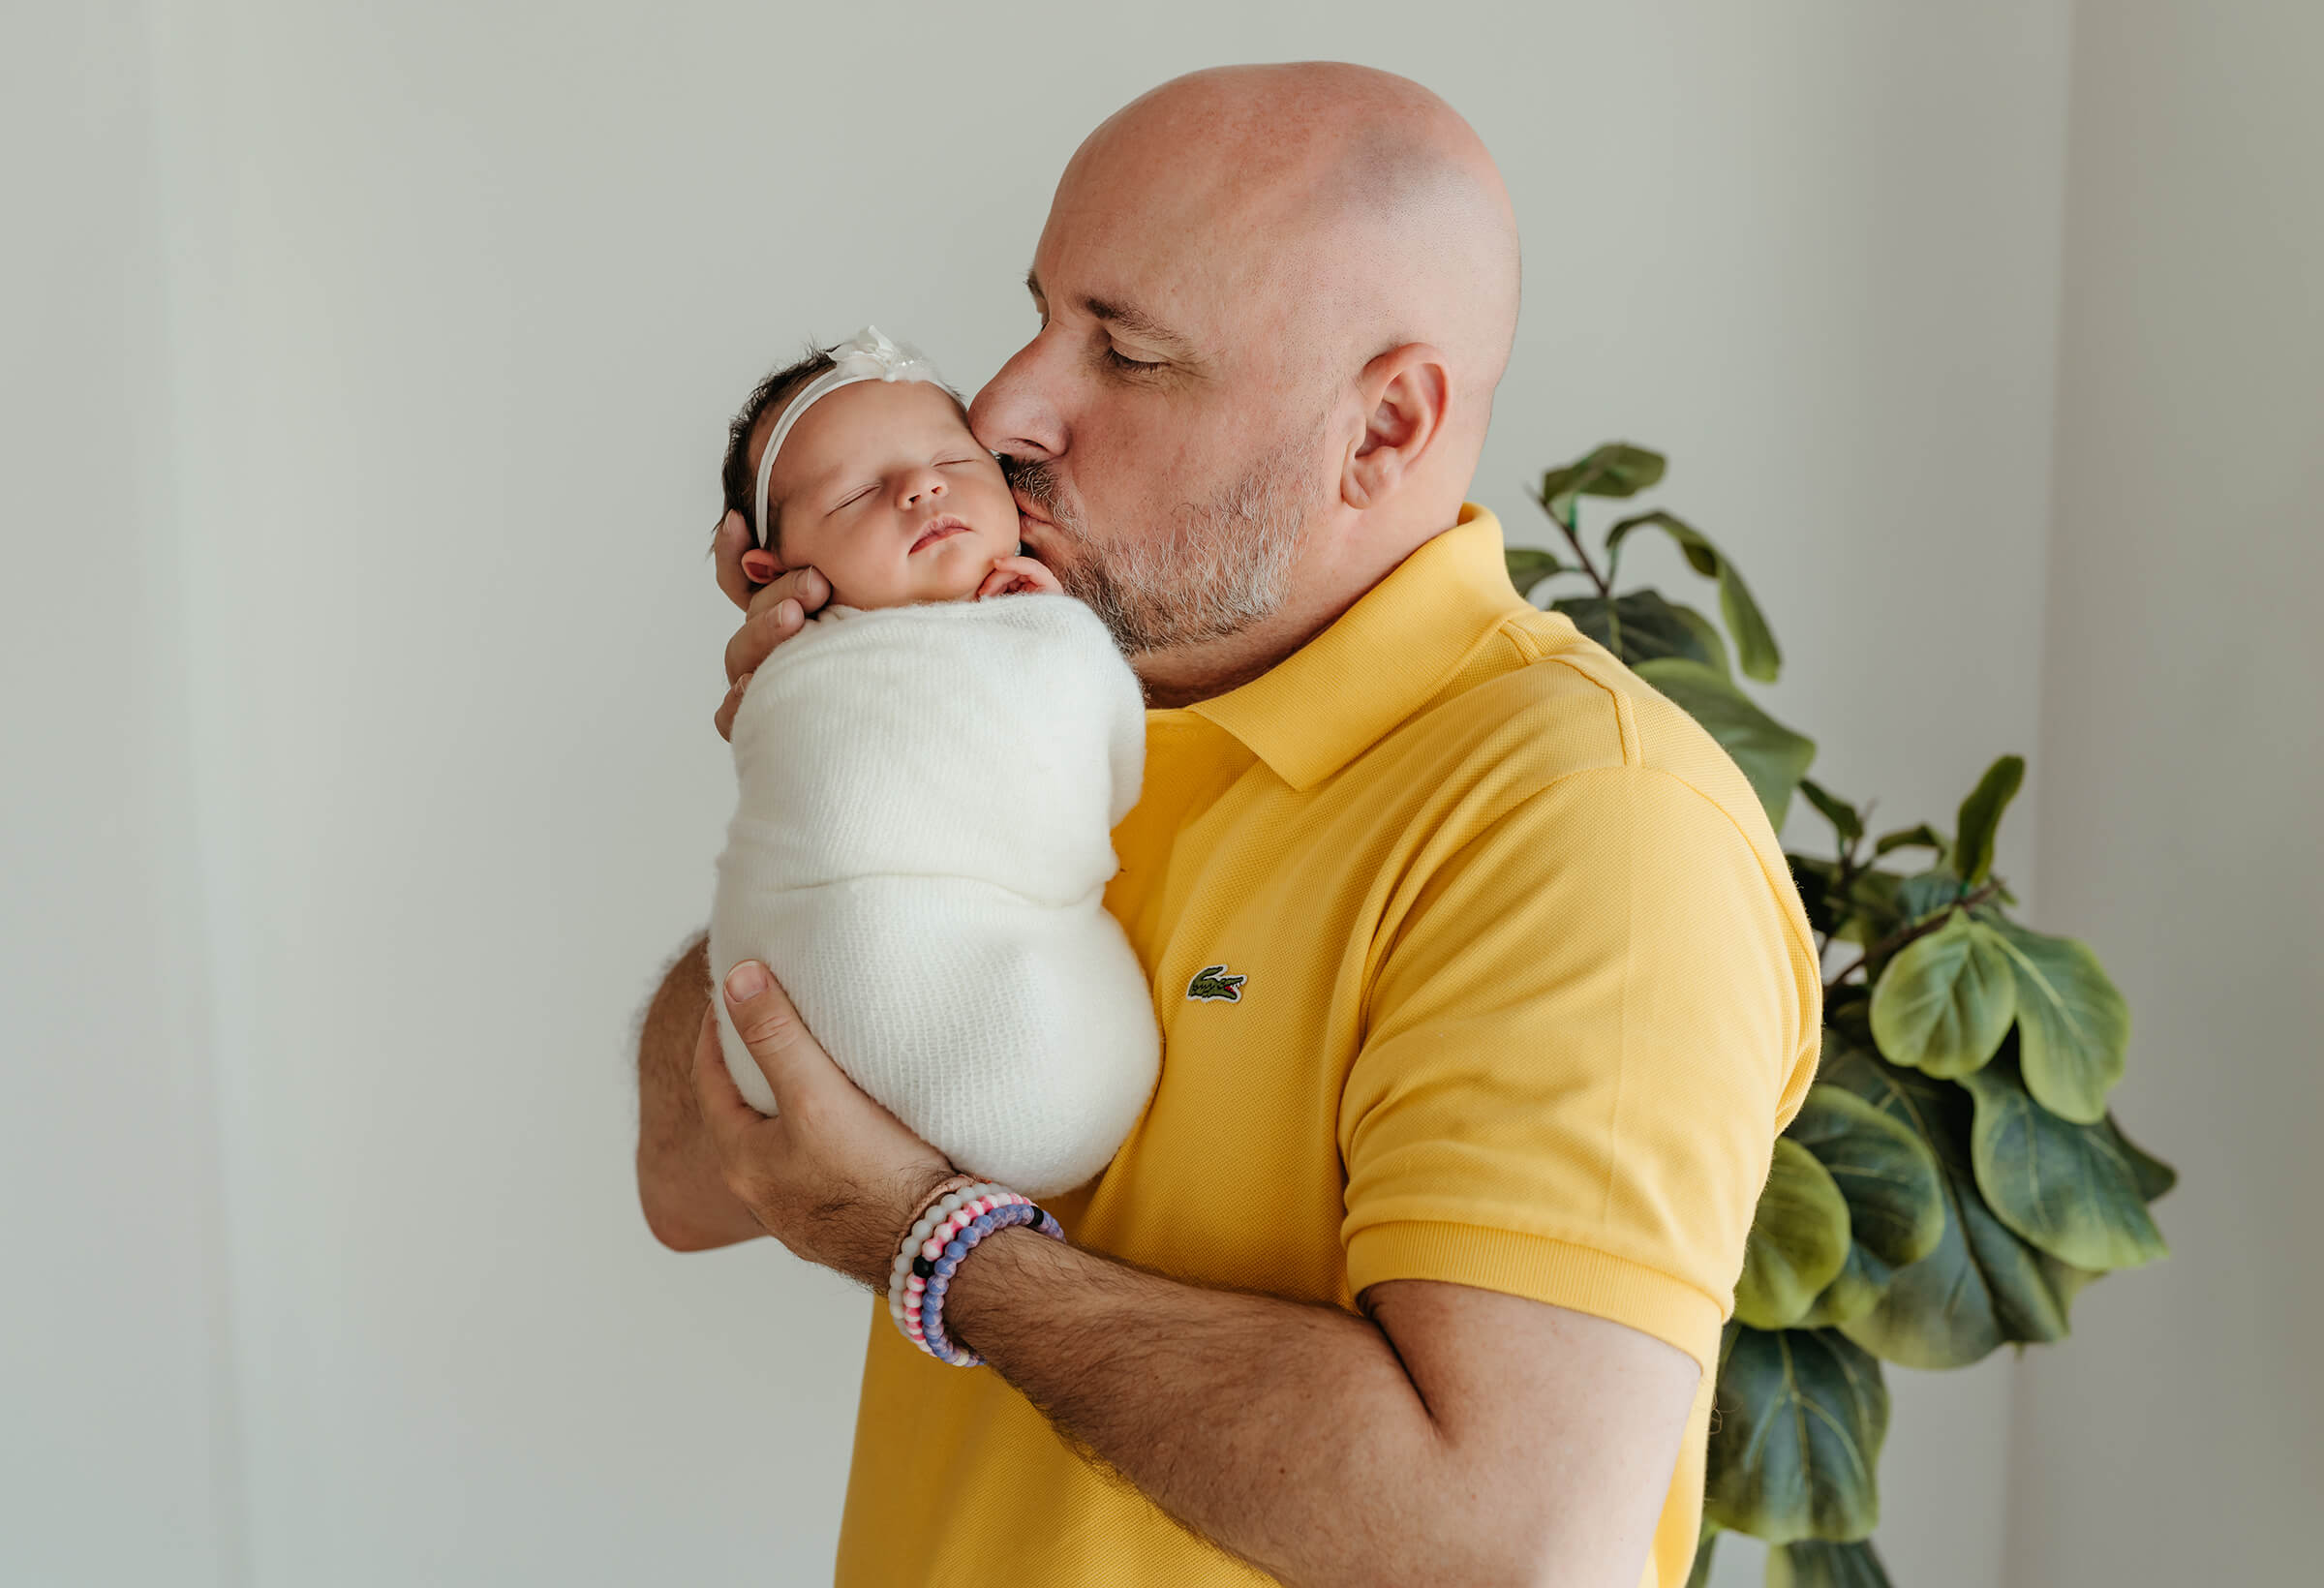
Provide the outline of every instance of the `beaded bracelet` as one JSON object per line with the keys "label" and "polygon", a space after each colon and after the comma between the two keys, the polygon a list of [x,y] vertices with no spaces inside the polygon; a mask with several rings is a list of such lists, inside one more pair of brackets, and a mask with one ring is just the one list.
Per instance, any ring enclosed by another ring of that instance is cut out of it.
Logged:
{"label": "beaded bracelet", "polygon": [[917,1308],[916,1287],[906,1288],[913,1276],[913,1260],[939,1225],[947,1225],[964,1203],[983,1195],[997,1195],[1007,1189],[994,1183],[978,1181],[970,1176],[957,1175],[935,1187],[903,1237],[892,1266],[889,1292],[890,1312],[902,1328],[904,1321],[902,1312],[908,1295]]}
{"label": "beaded bracelet", "polygon": [[942,1193],[909,1230],[891,1267],[889,1310],[900,1330],[923,1351],[956,1367],[980,1365],[985,1359],[949,1341],[941,1324],[942,1301],[951,1278],[967,1252],[995,1229],[1028,1224],[1054,1239],[1064,1239],[1058,1221],[1023,1195],[994,1182],[980,1182]]}

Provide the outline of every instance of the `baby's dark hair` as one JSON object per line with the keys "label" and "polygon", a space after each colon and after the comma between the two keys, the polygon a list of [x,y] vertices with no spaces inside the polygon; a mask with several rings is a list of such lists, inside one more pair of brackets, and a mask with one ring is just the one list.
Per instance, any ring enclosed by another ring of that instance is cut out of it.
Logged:
{"label": "baby's dark hair", "polygon": [[[751,436],[769,411],[777,412],[809,382],[837,364],[831,351],[810,344],[801,359],[770,373],[754,386],[732,421],[721,472],[724,511],[738,511],[755,534],[754,513],[756,477],[749,452]],[[774,544],[780,517],[780,503],[769,500],[769,543],[764,549],[780,554]]]}

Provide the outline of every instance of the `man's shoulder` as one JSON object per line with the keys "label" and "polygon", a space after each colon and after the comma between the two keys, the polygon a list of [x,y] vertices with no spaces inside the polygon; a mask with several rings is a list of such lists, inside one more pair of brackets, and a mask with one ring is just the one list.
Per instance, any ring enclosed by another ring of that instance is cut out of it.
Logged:
{"label": "man's shoulder", "polygon": [[1445,687],[1405,724],[1404,732],[1460,769],[1464,779],[1486,775],[1511,791],[1535,792],[1582,774],[1626,774],[1644,781],[1675,780],[1724,811],[1751,836],[1772,846],[1774,836],[1748,779],[1701,725],[1559,615],[1528,609],[1512,615]]}

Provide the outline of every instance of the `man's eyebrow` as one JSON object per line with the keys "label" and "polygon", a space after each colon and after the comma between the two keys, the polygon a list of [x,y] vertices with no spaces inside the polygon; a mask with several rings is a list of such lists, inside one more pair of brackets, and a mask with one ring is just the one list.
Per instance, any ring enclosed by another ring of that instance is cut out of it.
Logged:
{"label": "man's eyebrow", "polygon": [[1194,346],[1184,337],[1137,307],[1087,296],[1083,299],[1083,307],[1097,320],[1118,327],[1140,342],[1150,346],[1183,364],[1200,361]]}
{"label": "man's eyebrow", "polygon": [[[1201,361],[1193,342],[1136,306],[1090,296],[1083,297],[1081,307],[1098,321],[1115,326],[1179,362],[1191,364]],[[1047,296],[1035,270],[1028,269],[1024,284],[1037,303],[1047,304]]]}

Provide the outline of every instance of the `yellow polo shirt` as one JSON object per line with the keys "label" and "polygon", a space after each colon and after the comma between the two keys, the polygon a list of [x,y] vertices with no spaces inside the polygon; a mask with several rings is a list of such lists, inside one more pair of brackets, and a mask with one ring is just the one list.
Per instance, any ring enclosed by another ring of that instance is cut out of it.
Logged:
{"label": "yellow polo shirt", "polygon": [[[1308,645],[1260,679],[1195,708],[1150,712],[1145,794],[1114,838],[1121,867],[1106,897],[1149,975],[1166,1054],[1156,1094],[1118,1156],[1090,1187],[1050,1203],[1075,1242],[1200,1285],[1249,1288],[1343,1307],[1378,1281],[1421,1277],[1510,1293],[1617,1321],[1683,1349],[1705,1369],[1643,1582],[1678,1588],[1696,1546],[1716,1348],[1775,1138],[1801,1102],[1818,1057],[1820,983],[1813,942],[1777,842],[1747,780],[1703,731],[1560,617],[1532,609],[1509,584],[1494,516],[1472,505]],[[897,1334],[881,1302],[873,1307],[837,1578],[843,1588],[1195,1588],[1269,1580],[1182,1531],[1139,1493],[1087,1466],[997,1373],[937,1364]]]}

